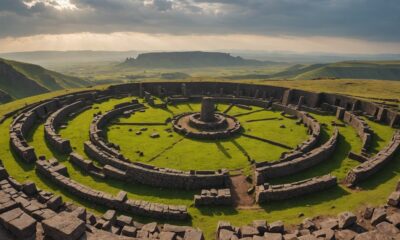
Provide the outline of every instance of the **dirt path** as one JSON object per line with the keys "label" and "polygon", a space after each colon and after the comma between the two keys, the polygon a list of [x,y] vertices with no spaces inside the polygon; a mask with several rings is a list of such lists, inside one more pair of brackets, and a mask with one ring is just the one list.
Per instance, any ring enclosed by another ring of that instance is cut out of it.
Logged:
{"label": "dirt path", "polygon": [[249,206],[253,206],[254,202],[255,202],[254,199],[253,195],[248,195],[247,190],[251,187],[250,183],[246,181],[246,177],[244,175],[240,174],[241,175],[232,176],[231,179],[232,186],[231,187],[231,193],[234,201],[234,205],[237,207]]}

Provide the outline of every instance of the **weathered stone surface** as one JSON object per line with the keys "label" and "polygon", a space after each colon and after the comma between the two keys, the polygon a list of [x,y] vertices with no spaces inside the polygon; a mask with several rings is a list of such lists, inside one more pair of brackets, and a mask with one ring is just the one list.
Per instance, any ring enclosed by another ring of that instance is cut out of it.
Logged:
{"label": "weathered stone surface", "polygon": [[132,217],[124,215],[121,215],[117,217],[116,221],[116,225],[120,227],[124,227],[126,225],[131,225],[132,223]]}
{"label": "weathered stone surface", "polygon": [[43,221],[42,223],[45,235],[50,237],[54,239],[73,240],[79,239],[83,235],[85,231],[86,227],[84,222],[78,218],[72,215],[68,214],[60,214],[48,219]]}
{"label": "weathered stone surface", "polygon": [[152,223],[145,224],[142,228],[141,230],[146,231],[150,233],[154,233],[154,232],[158,231],[157,223],[156,222],[152,222]]}
{"label": "weathered stone surface", "polygon": [[53,196],[52,198],[47,201],[46,205],[51,209],[55,211],[56,211],[63,205],[63,201],[61,196]]}
{"label": "weathered stone surface", "polygon": [[298,237],[298,240],[318,240],[318,238],[313,235],[309,234],[310,235],[306,235]]}
{"label": "weathered stone surface", "polygon": [[265,233],[264,236],[265,240],[281,240],[283,239],[283,235],[280,233]]}
{"label": "weathered stone surface", "polygon": [[324,239],[329,240],[333,240],[335,237],[335,233],[332,229],[328,228],[324,228],[326,229],[323,229],[313,232],[313,234],[315,237]]}
{"label": "weathered stone surface", "polygon": [[219,233],[219,235],[218,239],[221,240],[229,240],[234,236],[237,234],[233,231],[225,229],[221,229]]}
{"label": "weathered stone surface", "polygon": [[107,221],[114,222],[116,219],[116,211],[114,210],[108,210],[103,214],[102,218]]}
{"label": "weathered stone surface", "polygon": [[201,231],[191,230],[190,231],[186,231],[183,239],[186,240],[204,240],[204,237],[202,232]]}
{"label": "weathered stone surface", "polygon": [[370,207],[366,207],[364,211],[363,212],[363,218],[367,219],[368,220],[372,218],[373,213],[375,209],[375,208]]}
{"label": "weathered stone surface", "polygon": [[388,216],[387,215],[387,220],[391,223],[398,228],[400,228],[400,213],[396,213],[398,212],[394,213],[393,213]]}
{"label": "weathered stone surface", "polygon": [[319,223],[319,227],[322,229],[329,228],[329,229],[333,229],[333,230],[338,228],[339,225],[337,220],[335,219],[327,219]]}
{"label": "weathered stone surface", "polygon": [[353,240],[357,234],[356,232],[346,229],[342,230],[340,230],[336,232],[335,233],[335,239],[338,240]]}
{"label": "weathered stone surface", "polygon": [[314,222],[309,218],[305,218],[302,222],[301,227],[305,229],[311,230],[315,230],[316,228],[316,226]]}
{"label": "weathered stone surface", "polygon": [[252,237],[252,236],[260,234],[259,233],[259,232],[255,227],[249,226],[242,226],[239,231],[242,238],[248,237]]}
{"label": "weathered stone surface", "polygon": [[36,231],[36,220],[31,217],[25,213],[19,208],[15,208],[11,210],[0,215],[0,221],[3,226],[7,229],[15,236],[19,239],[27,239],[35,235]]}
{"label": "weathered stone surface", "polygon": [[400,232],[399,229],[390,223],[386,222],[382,222],[376,225],[376,229],[380,232],[388,236],[394,235],[399,233]]}
{"label": "weathered stone surface", "polygon": [[172,232],[161,232],[159,235],[159,239],[162,240],[174,240],[176,235],[176,233]]}
{"label": "weathered stone surface", "polygon": [[22,187],[23,192],[29,196],[32,196],[37,193],[37,189],[35,183],[30,181],[27,181],[27,182],[23,184],[23,189]]}
{"label": "weathered stone surface", "polygon": [[264,220],[255,220],[252,222],[252,226],[257,229],[261,236],[262,235],[268,230],[267,222]]}
{"label": "weathered stone surface", "polygon": [[339,214],[338,215],[338,220],[339,228],[343,229],[346,228],[347,228],[352,225],[356,222],[357,218],[352,212],[343,212]]}
{"label": "weathered stone surface", "polygon": [[72,213],[71,211],[71,215],[72,215],[80,219],[85,222],[87,221],[87,213],[86,208],[82,207],[77,207]]}
{"label": "weathered stone surface", "polygon": [[377,231],[370,231],[368,232],[362,233],[358,235],[353,239],[356,240],[391,240],[391,237],[387,236],[386,235],[381,233]]}
{"label": "weathered stone surface", "polygon": [[269,232],[274,233],[283,233],[284,231],[284,223],[281,221],[275,221],[277,222],[270,223],[269,226]]}
{"label": "weathered stone surface", "polygon": [[371,224],[375,226],[376,225],[384,221],[386,218],[387,213],[385,208],[376,208],[373,213],[371,220]]}
{"label": "weathered stone surface", "polygon": [[390,196],[388,198],[388,205],[395,207],[399,205],[400,201],[400,192],[394,191],[396,192],[392,192]]}
{"label": "weathered stone surface", "polygon": [[137,228],[136,228],[132,226],[124,226],[122,229],[121,234],[125,236],[132,237],[136,237]]}

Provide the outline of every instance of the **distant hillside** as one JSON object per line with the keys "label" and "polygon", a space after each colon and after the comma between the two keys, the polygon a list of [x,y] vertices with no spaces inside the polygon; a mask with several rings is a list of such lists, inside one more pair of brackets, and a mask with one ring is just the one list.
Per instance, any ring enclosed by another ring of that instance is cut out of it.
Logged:
{"label": "distant hillside", "polygon": [[119,62],[128,57],[132,56],[136,56],[139,52],[135,51],[125,51],[121,52],[117,51],[34,51],[32,52],[22,52],[0,53],[1,58],[9,59],[17,61],[26,62],[35,64],[39,64],[45,66],[50,66],[62,64],[78,63],[97,62]]}
{"label": "distant hillside", "polygon": [[[3,94],[0,93],[0,96],[8,95],[9,98],[16,99],[61,89],[82,87],[90,85],[90,82],[74,77],[67,76],[53,71],[48,70],[40,66],[2,59],[0,59],[0,89]],[[0,97],[0,100],[4,99]],[[3,97],[7,100],[7,97]]]}
{"label": "distant hillside", "polygon": [[352,61],[350,62],[341,62],[319,66],[304,72],[297,74],[293,79],[307,79],[330,78],[335,78],[358,79],[370,79],[393,80],[400,80],[400,62],[396,61],[370,62],[362,62]]}
{"label": "distant hillside", "polygon": [[282,71],[271,74],[258,74],[236,75],[228,76],[224,78],[235,80],[246,79],[297,79],[301,80],[320,79],[367,79],[390,80],[400,80],[400,61],[373,61],[369,62],[365,61],[348,61],[346,62],[341,62],[326,64],[313,64],[309,65],[299,64],[293,65]]}
{"label": "distant hillside", "polygon": [[245,66],[262,66],[273,62],[265,62],[256,60],[252,60],[244,59],[240,57],[234,57],[227,53],[213,52],[202,52],[196,51],[194,52],[163,52],[147,53],[139,54],[137,58],[128,58],[121,66],[129,67],[152,68],[188,68],[211,67]]}

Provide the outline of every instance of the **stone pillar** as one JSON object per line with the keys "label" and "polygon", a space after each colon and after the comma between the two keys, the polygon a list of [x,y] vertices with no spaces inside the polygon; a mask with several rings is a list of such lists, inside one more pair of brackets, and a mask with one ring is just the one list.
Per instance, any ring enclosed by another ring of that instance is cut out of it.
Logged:
{"label": "stone pillar", "polygon": [[206,122],[211,122],[214,120],[215,104],[212,98],[208,97],[204,97],[202,101],[201,112],[200,116],[200,120]]}
{"label": "stone pillar", "polygon": [[144,94],[143,85],[140,81],[139,86],[139,97],[142,98],[143,98]]}
{"label": "stone pillar", "polygon": [[184,83],[182,83],[181,87],[182,95],[185,97],[187,97],[187,91],[186,84]]}
{"label": "stone pillar", "polygon": [[287,105],[290,103],[291,98],[291,94],[292,90],[290,89],[286,89],[288,90],[285,90],[283,95],[282,104],[286,106]]}
{"label": "stone pillar", "polygon": [[341,107],[337,107],[336,114],[336,118],[340,120],[343,120],[345,111],[345,109]]}
{"label": "stone pillar", "polygon": [[304,96],[300,96],[299,101],[298,99],[297,109],[300,109],[304,101]]}
{"label": "stone pillar", "polygon": [[383,107],[379,107],[379,110],[376,118],[378,118],[375,120],[382,122],[384,122],[386,119],[387,109]]}
{"label": "stone pillar", "polygon": [[220,88],[219,95],[222,96],[224,95],[224,89],[222,88]]}
{"label": "stone pillar", "polygon": [[258,98],[259,92],[259,90],[257,88],[254,95],[254,98]]}
{"label": "stone pillar", "polygon": [[357,100],[353,103],[351,111],[355,111],[359,109],[360,107],[360,102],[361,101]]}
{"label": "stone pillar", "polygon": [[267,99],[267,93],[265,90],[262,95],[262,99],[265,100]]}
{"label": "stone pillar", "polygon": [[163,91],[162,86],[157,86],[157,95],[160,97],[164,96],[163,95]]}

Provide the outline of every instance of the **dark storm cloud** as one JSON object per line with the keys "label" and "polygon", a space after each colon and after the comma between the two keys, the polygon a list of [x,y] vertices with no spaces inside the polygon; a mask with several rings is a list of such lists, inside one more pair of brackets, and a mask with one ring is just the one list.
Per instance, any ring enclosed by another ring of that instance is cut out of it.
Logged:
{"label": "dark storm cloud", "polygon": [[43,0],[29,9],[21,0],[0,0],[0,37],[55,33],[93,32],[106,33],[124,31],[155,33],[184,34],[254,34],[274,36],[280,35],[303,36],[327,36],[361,38],[361,39],[396,42],[400,40],[400,0],[394,0],[246,0],[110,0],[70,0],[78,8],[74,10],[61,10],[54,9],[58,1],[50,0],[44,5]]}

